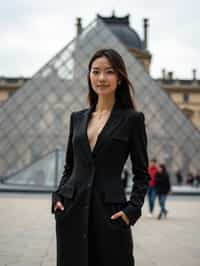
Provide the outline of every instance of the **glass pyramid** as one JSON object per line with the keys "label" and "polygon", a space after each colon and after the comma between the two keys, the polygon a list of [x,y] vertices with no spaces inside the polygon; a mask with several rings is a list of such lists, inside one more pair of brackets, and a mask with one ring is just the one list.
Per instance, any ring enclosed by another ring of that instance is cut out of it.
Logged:
{"label": "glass pyramid", "polygon": [[[61,174],[64,161],[63,157],[67,141],[69,116],[71,112],[87,107],[86,100],[87,90],[87,66],[92,55],[97,49],[106,48],[112,48],[117,50],[125,60],[130,79],[134,86],[138,109],[145,113],[148,137],[149,158],[155,157],[161,162],[165,162],[172,176],[179,168],[185,175],[190,170],[194,171],[199,168],[200,156],[200,133],[173,102],[144,69],[140,62],[134,57],[101,20],[97,18],[78,36],[58,53],[44,66],[19,90],[6,102],[0,108],[0,178],[5,184],[35,185],[34,178],[38,180],[37,173],[32,170],[36,167],[42,177],[48,175],[39,186],[55,186]],[[29,171],[35,173],[35,177],[29,178]],[[59,154],[63,156],[50,156],[49,154]],[[51,174],[43,169],[50,169]]]}

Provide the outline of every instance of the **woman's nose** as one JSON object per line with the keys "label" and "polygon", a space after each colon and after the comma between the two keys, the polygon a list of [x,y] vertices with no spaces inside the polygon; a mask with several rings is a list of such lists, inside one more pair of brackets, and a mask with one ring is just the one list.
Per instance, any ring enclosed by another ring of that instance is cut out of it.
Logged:
{"label": "woman's nose", "polygon": [[105,80],[105,75],[102,71],[99,75],[99,80],[101,81]]}

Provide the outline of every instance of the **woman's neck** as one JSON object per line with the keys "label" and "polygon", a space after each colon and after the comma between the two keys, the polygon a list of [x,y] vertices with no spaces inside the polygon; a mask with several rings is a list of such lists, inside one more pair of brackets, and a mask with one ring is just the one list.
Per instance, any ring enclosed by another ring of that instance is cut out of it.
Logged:
{"label": "woman's neck", "polygon": [[110,111],[112,108],[115,102],[115,97],[99,97],[96,105],[95,111],[98,112]]}

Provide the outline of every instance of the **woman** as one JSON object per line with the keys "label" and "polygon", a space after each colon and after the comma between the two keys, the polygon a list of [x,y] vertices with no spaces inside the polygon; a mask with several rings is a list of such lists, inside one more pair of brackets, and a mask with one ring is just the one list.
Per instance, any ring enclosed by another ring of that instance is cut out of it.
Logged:
{"label": "woman", "polygon": [[166,218],[168,211],[167,211],[165,206],[167,197],[167,195],[170,191],[170,186],[171,188],[169,175],[164,164],[159,164],[158,171],[155,177],[156,187],[156,194],[157,192],[160,208],[160,212],[157,218],[160,219],[164,216]]}
{"label": "woman", "polygon": [[[131,227],[141,215],[141,210],[148,185],[149,178],[148,171],[147,139],[144,121],[144,113],[136,111],[131,98],[130,89],[131,85],[128,79],[126,68],[121,56],[115,51],[111,49],[104,49],[96,52],[89,62],[88,81],[89,92],[88,96],[90,107],[76,112],[72,112],[70,120],[70,128],[64,170],[59,186],[53,194],[52,211],[55,215],[57,243],[57,266],[106,266],[110,265],[121,266],[134,266],[133,241],[131,233]],[[126,199],[121,176],[124,165],[129,154],[132,161],[132,170],[135,176],[130,199]]]}

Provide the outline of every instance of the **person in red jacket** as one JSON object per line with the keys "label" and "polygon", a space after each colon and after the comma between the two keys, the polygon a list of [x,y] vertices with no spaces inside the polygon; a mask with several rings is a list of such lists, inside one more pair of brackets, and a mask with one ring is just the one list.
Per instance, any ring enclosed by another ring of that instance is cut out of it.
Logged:
{"label": "person in red jacket", "polygon": [[149,185],[147,195],[149,206],[149,212],[148,217],[151,218],[153,217],[154,206],[155,204],[156,194],[155,181],[155,177],[158,171],[157,161],[154,157],[149,163],[148,172],[151,178],[149,182]]}

